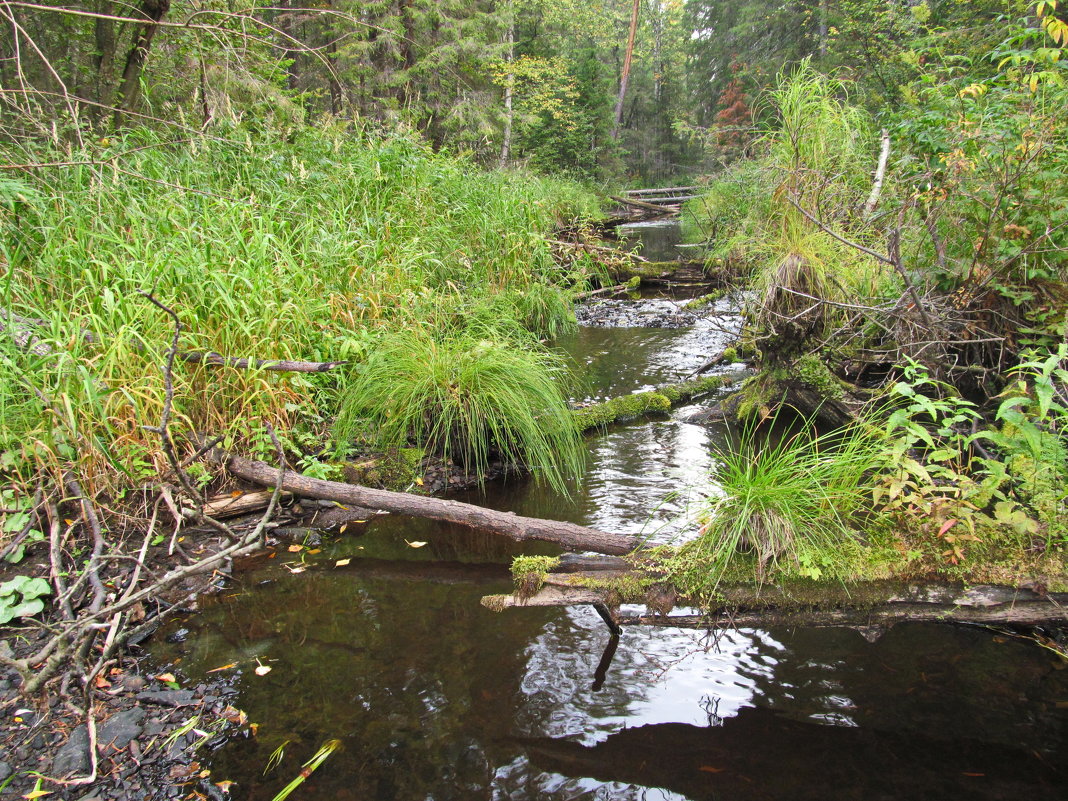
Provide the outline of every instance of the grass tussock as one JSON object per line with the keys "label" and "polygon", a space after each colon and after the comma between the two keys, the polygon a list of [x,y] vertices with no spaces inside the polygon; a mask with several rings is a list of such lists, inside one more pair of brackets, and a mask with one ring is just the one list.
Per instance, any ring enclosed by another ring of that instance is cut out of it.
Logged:
{"label": "grass tussock", "polygon": [[864,516],[871,508],[871,488],[867,473],[884,446],[868,429],[858,428],[817,436],[807,424],[800,430],[777,438],[752,429],[744,431],[737,446],[725,447],[717,454],[718,465],[714,479],[721,491],[697,515],[702,524],[700,537],[680,548],[667,567],[695,597],[709,595],[726,577],[764,581],[774,573],[812,578],[842,578],[850,575],[850,555],[859,549],[858,529]]}
{"label": "grass tussock", "polygon": [[377,447],[388,449],[413,443],[459,462],[476,474],[484,474],[494,451],[510,464],[531,467],[535,477],[543,479],[559,490],[566,491],[566,479],[580,470],[584,457],[579,430],[560,386],[567,373],[560,359],[550,353],[512,341],[495,338],[481,338],[469,331],[441,338],[421,329],[396,331],[383,339],[365,364],[355,371],[343,394],[334,437],[341,444],[370,434]]}
{"label": "grass tussock", "polygon": [[[75,166],[23,173],[0,188],[0,311],[33,321],[37,349],[20,348],[10,336],[0,336],[0,466],[13,478],[30,483],[41,468],[77,466],[89,490],[113,489],[153,476],[163,465],[157,442],[143,427],[158,424],[164,394],[160,366],[171,335],[171,322],[137,292],[148,289],[180,315],[183,325],[179,348],[252,358],[363,362],[380,339],[423,321],[467,316],[473,307],[490,310],[498,327],[547,335],[574,324],[564,294],[583,283],[583,275],[555,263],[544,237],[555,225],[595,210],[595,198],[576,185],[518,172],[484,173],[463,159],[437,154],[413,139],[300,133],[290,142],[237,130],[224,137],[204,137],[174,144],[147,130],[93,145],[92,153],[61,153],[24,144],[2,155],[5,162],[76,162]],[[227,434],[227,444],[255,447],[265,420],[288,432],[317,410],[321,420],[333,414],[337,388],[335,373],[306,375],[237,370],[178,362],[175,373],[175,422],[182,428]],[[259,437],[265,455],[273,450]]]}

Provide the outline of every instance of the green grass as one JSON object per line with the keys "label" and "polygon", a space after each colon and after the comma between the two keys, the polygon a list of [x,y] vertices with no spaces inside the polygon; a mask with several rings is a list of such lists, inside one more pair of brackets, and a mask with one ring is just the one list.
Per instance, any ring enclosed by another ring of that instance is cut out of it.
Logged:
{"label": "green grass", "polygon": [[491,331],[430,332],[420,327],[396,331],[383,339],[365,364],[355,370],[343,394],[334,435],[340,449],[356,438],[369,436],[380,449],[392,449],[412,443],[457,461],[478,475],[484,474],[494,450],[508,463],[530,468],[536,477],[565,492],[566,480],[579,471],[584,460],[584,450],[576,423],[560,386],[567,373],[560,358],[538,347],[534,342],[503,338]]}
{"label": "green grass", "polygon": [[[21,172],[0,202],[0,310],[43,321],[39,333],[51,352],[40,356],[4,343],[0,355],[0,464],[10,476],[29,483],[40,470],[76,465],[90,490],[113,489],[154,476],[163,462],[154,436],[141,428],[158,424],[163,398],[160,364],[171,335],[171,322],[137,292],[149,289],[183,319],[180,347],[244,357],[363,361],[381,339],[413,325],[483,316],[498,328],[547,336],[574,323],[565,295],[584,279],[555,263],[544,235],[575,216],[597,213],[595,197],[576,185],[515,171],[485,173],[466,160],[435,153],[413,139],[302,133],[287,141],[235,130],[225,139],[210,137],[172,144],[151,131],[137,130],[85,154],[10,146],[2,162],[100,160],[123,154],[112,163]],[[336,402],[338,376],[271,373],[179,363],[175,371],[177,428],[226,434],[229,445],[251,446],[266,420],[284,433],[308,414],[330,417]]]}
{"label": "green grass", "polygon": [[726,577],[764,581],[776,574],[820,578],[847,578],[851,572],[851,560],[861,545],[856,529],[873,521],[864,515],[871,509],[871,489],[867,474],[884,445],[868,429],[860,427],[830,434],[815,435],[807,423],[801,430],[779,437],[750,428],[743,432],[737,445],[720,448],[714,480],[720,491],[697,515],[702,524],[699,538],[682,546],[665,566],[694,597],[708,596]]}

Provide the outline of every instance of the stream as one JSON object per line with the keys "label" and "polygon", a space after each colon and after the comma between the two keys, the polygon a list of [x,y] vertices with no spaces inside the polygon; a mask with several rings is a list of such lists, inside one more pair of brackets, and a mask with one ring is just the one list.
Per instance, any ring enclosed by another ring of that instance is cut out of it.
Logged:
{"label": "stream", "polygon": [[[716,635],[673,628],[628,629],[616,643],[590,608],[485,610],[478,599],[510,590],[508,563],[516,553],[554,553],[552,546],[525,547],[447,524],[389,516],[373,519],[362,533],[326,543],[318,554],[280,552],[238,573],[225,592],[202,599],[200,613],[166,627],[153,641],[152,657],[188,683],[222,682],[231,702],[258,724],[257,735],[233,739],[200,757],[215,781],[232,780],[231,798],[270,801],[325,741],[337,737],[343,744],[291,798],[318,800],[457,799],[671,799],[1061,799],[1068,795],[1068,671],[1058,657],[1025,640],[979,627],[901,623],[871,643],[854,629],[738,629]],[[681,409],[661,418],[618,426],[590,438],[587,471],[568,498],[518,478],[457,497],[517,513],[565,520],[662,541],[686,535],[680,519],[704,493],[724,428],[688,422],[691,410]],[[719,301],[702,317],[663,322],[680,314],[681,301],[655,297],[620,303],[556,345],[569,353],[586,379],[575,400],[590,400],[680,380],[721,347],[737,317],[730,300]],[[280,745],[285,751],[277,767],[265,769]]]}

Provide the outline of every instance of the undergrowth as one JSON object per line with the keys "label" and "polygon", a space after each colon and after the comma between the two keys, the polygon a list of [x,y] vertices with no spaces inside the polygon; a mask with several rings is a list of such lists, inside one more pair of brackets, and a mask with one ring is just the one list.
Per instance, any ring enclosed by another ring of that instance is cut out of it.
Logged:
{"label": "undergrowth", "polygon": [[[61,162],[69,166],[7,175],[0,207],[0,310],[6,330],[31,330],[37,347],[17,346],[8,335],[0,339],[0,466],[9,478],[30,485],[38,472],[75,468],[89,492],[116,491],[154,476],[164,466],[155,436],[142,428],[158,424],[164,395],[160,366],[171,335],[171,322],[137,292],[149,291],[177,312],[184,324],[178,349],[252,358],[363,362],[379,340],[417,322],[466,315],[476,306],[502,326],[547,337],[574,324],[564,293],[581,286],[581,271],[556,265],[544,235],[576,215],[596,213],[594,197],[576,185],[514,171],[486,173],[462,159],[435,153],[414,139],[302,132],[291,141],[239,130],[173,143],[150,131],[136,130],[73,154],[24,144],[3,151],[4,163]],[[262,431],[265,420],[281,432],[291,431],[305,414],[325,420],[335,408],[337,373],[301,374],[210,367],[179,361],[174,368],[176,427],[227,435],[223,444],[274,453]]]}

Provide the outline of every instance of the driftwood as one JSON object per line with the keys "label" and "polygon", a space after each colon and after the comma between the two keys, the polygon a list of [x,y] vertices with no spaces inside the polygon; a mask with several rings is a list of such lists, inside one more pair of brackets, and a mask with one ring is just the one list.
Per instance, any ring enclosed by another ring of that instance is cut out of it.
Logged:
{"label": "driftwood", "polygon": [[[281,480],[281,488],[300,496],[316,498],[400,514],[444,521],[505,536],[515,541],[537,540],[554,543],[568,550],[620,555],[633,551],[639,544],[638,538],[605,532],[571,523],[518,516],[511,512],[501,512],[455,501],[369,488],[362,486],[312,478],[287,470]],[[279,479],[278,467],[228,454],[219,448],[209,452],[211,458],[238,477],[268,487],[276,486]]]}
{"label": "driftwood", "polygon": [[287,372],[312,373],[325,372],[347,364],[347,361],[318,362],[287,360],[253,359],[226,356],[213,352],[178,352],[175,358],[190,363],[202,363],[208,365],[226,366],[238,369],[261,369],[270,371]]}
{"label": "driftwood", "polygon": [[[701,613],[626,615],[614,615],[617,625],[647,625],[707,629],[729,626],[799,625],[817,627],[853,627],[888,626],[904,621],[995,623],[1034,625],[1047,622],[1068,623],[1068,593],[1050,593],[997,585],[964,586],[932,583],[913,584],[891,581],[872,581],[847,587],[839,585],[820,587],[818,596],[807,592],[800,596],[773,586],[732,585],[719,588],[720,602]],[[578,586],[586,579],[605,580],[625,575],[640,576],[641,572],[619,566],[618,570],[546,574],[543,587],[531,596],[486,596],[482,604],[496,610],[520,607],[544,607],[605,604],[609,591]]]}
{"label": "driftwood", "polygon": [[[204,514],[220,519],[231,518],[263,510],[268,506],[272,493],[266,490],[255,492],[219,495],[206,500],[203,509]],[[290,497],[289,493],[283,493],[279,501],[283,501]]]}

